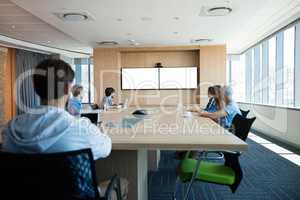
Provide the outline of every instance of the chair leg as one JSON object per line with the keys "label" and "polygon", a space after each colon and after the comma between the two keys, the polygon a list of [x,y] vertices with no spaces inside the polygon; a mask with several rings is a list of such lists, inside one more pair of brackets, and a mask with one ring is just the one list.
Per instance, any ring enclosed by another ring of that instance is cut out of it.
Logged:
{"label": "chair leg", "polygon": [[195,179],[198,172],[198,171],[200,164],[202,156],[204,153],[205,152],[202,151],[198,152],[197,159],[196,157],[197,161],[196,166],[195,166],[192,177],[188,186],[188,188],[184,198],[184,200],[188,200],[188,197],[193,183]]}
{"label": "chair leg", "polygon": [[180,178],[177,176],[175,184],[174,193],[173,192],[172,200],[176,200],[177,191],[178,191],[180,184]]}

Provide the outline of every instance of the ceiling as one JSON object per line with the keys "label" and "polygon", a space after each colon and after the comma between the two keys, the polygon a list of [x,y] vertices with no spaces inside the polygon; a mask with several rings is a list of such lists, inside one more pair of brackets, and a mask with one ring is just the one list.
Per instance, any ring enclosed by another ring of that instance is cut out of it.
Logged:
{"label": "ceiling", "polygon": [[[45,52],[54,53],[60,53],[72,56],[73,54],[77,56],[82,56],[76,53],[74,52],[87,52],[87,48],[83,49],[85,45],[72,37],[50,25],[44,21],[33,15],[29,12],[24,10],[8,0],[0,0],[0,43],[9,46],[27,47]],[[68,50],[71,52],[65,51],[60,51],[63,50]]]}
{"label": "ceiling", "polygon": [[[0,2],[0,33],[36,43],[40,43],[74,51],[80,51],[91,52],[91,48],[97,47],[97,42],[106,41],[116,41],[122,46],[131,46],[132,40],[140,46],[193,45],[190,41],[194,39],[203,38],[213,39],[212,41],[200,43],[204,45],[209,44],[227,44],[228,53],[239,53],[263,38],[287,24],[300,16],[300,0],[91,0],[87,1],[77,0],[12,0],[18,7],[4,1],[4,9]],[[86,12],[94,19],[88,21],[80,22],[66,22],[57,17],[54,13],[65,13],[68,12]],[[230,6],[233,10],[231,14],[220,17],[204,16],[200,15],[202,8],[214,6]],[[13,31],[12,25],[16,25]]]}

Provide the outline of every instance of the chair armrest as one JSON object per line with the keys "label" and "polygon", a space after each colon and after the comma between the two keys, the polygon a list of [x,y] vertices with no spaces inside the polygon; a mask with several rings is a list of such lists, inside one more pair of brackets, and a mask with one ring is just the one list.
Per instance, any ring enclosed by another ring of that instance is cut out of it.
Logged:
{"label": "chair armrest", "polygon": [[[224,156],[222,152],[216,151],[188,151],[185,156],[185,159],[191,158],[195,159],[208,160],[223,160],[224,158]],[[216,155],[209,155],[211,154],[218,154]]]}
{"label": "chair armrest", "polygon": [[110,180],[110,182],[105,193],[105,199],[111,199],[112,196],[114,191],[115,191],[117,196],[117,200],[122,200],[121,192],[120,181],[119,177],[116,175],[114,175]]}
{"label": "chair armrest", "polygon": [[208,153],[223,153],[221,154],[225,153],[236,154],[241,154],[241,152],[233,151],[225,150],[221,150],[219,151],[205,151]]}
{"label": "chair armrest", "polygon": [[222,152],[218,152],[217,151],[213,152],[206,152],[204,155],[203,159],[208,160],[223,160],[224,158],[224,154]]}
{"label": "chair armrest", "polygon": [[[224,153],[231,154],[240,155],[241,153],[242,152],[228,151],[221,151],[209,150],[207,151],[198,151],[195,156],[191,156],[191,152],[189,150],[185,156],[185,158],[189,158],[192,157],[197,159],[210,160],[223,160],[224,158]],[[218,154],[216,155],[210,155],[212,154]]]}
{"label": "chair armrest", "polygon": [[242,153],[242,152],[235,151],[223,150],[221,151],[208,151],[208,153],[219,153],[223,155],[224,157],[224,154],[231,154],[240,156]]}

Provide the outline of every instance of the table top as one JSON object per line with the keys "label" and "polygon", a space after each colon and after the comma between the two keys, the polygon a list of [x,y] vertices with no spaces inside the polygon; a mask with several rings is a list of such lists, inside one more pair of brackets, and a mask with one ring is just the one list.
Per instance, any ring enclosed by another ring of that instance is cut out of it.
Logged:
{"label": "table top", "polygon": [[248,147],[246,143],[210,119],[201,117],[196,113],[194,113],[190,116],[186,116],[186,111],[177,109],[176,107],[143,107],[148,113],[148,115],[142,116],[135,116],[131,113],[138,108],[132,107],[125,110],[106,111],[101,113],[101,126],[104,130],[112,139],[113,149],[127,150],[148,149],[153,150],[157,149],[168,150],[213,150],[246,151]]}
{"label": "table top", "polygon": [[98,109],[83,109],[83,111],[82,109],[80,113],[83,114],[94,114],[92,113],[96,114],[100,113],[104,110]]}

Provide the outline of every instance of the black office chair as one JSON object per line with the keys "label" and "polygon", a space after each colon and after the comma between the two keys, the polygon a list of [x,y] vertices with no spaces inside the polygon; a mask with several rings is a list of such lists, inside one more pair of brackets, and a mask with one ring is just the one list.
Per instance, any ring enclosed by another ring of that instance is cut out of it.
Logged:
{"label": "black office chair", "polygon": [[246,118],[247,118],[248,113],[249,115],[250,110],[245,111],[245,110],[240,109],[240,111],[243,117]]}
{"label": "black office chair", "polygon": [[[184,159],[180,161],[179,166],[179,179],[183,182],[190,182],[190,187],[193,181],[199,181],[225,185],[229,186],[233,194],[236,191],[243,177],[243,172],[239,162],[239,157],[241,154],[240,152],[222,151],[223,152],[215,151],[210,151],[202,153],[196,158],[190,158],[190,152],[187,153]],[[247,119],[238,114],[234,118],[232,124],[232,133],[241,139],[245,141],[249,133],[251,127],[256,118]],[[224,157],[225,163],[215,162],[211,162],[210,160],[220,159],[219,158],[223,159]],[[208,156],[210,153],[221,155],[217,157],[215,156],[212,157]],[[189,186],[185,199],[188,199],[190,188]],[[198,169],[196,175],[194,172],[195,168]],[[204,160],[199,163],[199,159]]]}
{"label": "black office chair", "polygon": [[0,152],[0,189],[1,199],[5,200],[16,199],[45,200],[110,200],[115,190],[118,200],[121,200],[120,181],[117,176],[112,177],[111,181],[108,187],[104,197],[100,197],[96,181],[95,166],[92,153],[90,149],[84,149],[76,151],[59,153],[45,154],[19,154],[3,152]]}
{"label": "black office chair", "polygon": [[232,122],[231,132],[241,139],[241,140],[246,141],[247,138],[252,125],[256,119],[256,117],[251,118],[249,119],[242,116],[238,114],[236,114]]}
{"label": "black office chair", "polygon": [[92,123],[97,125],[98,121],[98,113],[85,113],[81,114],[81,117],[85,117],[89,119],[91,122]]}

